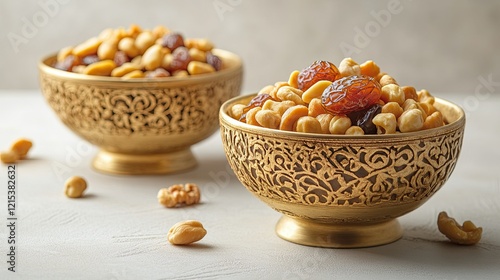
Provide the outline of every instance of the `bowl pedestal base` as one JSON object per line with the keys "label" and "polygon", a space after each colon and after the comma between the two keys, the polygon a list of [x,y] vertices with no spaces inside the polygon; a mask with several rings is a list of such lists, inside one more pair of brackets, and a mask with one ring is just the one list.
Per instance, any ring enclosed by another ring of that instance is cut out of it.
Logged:
{"label": "bowl pedestal base", "polygon": [[106,173],[129,175],[165,174],[166,174],[184,171],[195,167],[197,164],[195,157],[189,148],[181,150],[167,153],[149,154],[130,154],[116,153],[100,150],[96,157],[94,159],[92,165],[96,170]]}
{"label": "bowl pedestal base", "polygon": [[281,238],[294,243],[310,246],[336,248],[353,248],[377,246],[393,242],[401,238],[403,231],[397,219],[393,219],[377,223],[350,223],[334,224],[320,223],[309,220],[283,215],[276,225],[276,233]]}

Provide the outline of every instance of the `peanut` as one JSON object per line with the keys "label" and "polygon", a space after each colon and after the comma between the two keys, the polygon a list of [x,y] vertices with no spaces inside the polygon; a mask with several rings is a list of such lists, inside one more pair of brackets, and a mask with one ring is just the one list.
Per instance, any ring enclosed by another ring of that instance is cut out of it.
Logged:
{"label": "peanut", "polygon": [[148,48],[144,53],[142,57],[142,63],[145,69],[151,71],[161,66],[163,58],[162,53],[162,46],[160,45],[155,44]]}
{"label": "peanut", "polygon": [[437,110],[432,104],[425,102],[419,102],[420,107],[425,111],[426,115],[430,115],[437,111]]}
{"label": "peanut", "polygon": [[192,48],[188,50],[190,56],[193,60],[201,62],[206,62],[206,52],[200,51],[200,50],[196,48]]}
{"label": "peanut", "polygon": [[275,111],[263,109],[264,110],[259,110],[255,115],[256,122],[257,121],[260,125],[260,126],[273,129],[277,129],[279,127],[281,119],[281,115]]}
{"label": "peanut", "polygon": [[170,31],[170,30],[164,26],[160,25],[159,25],[154,28],[153,27],[152,33],[155,38],[161,38],[171,32]]}
{"label": "peanut", "polygon": [[185,70],[178,70],[174,72],[172,76],[177,77],[188,77],[189,75],[189,73]]}
{"label": "peanut", "polygon": [[104,61],[99,61],[91,64],[87,66],[84,70],[83,74],[91,75],[104,76],[109,76],[114,68],[116,68],[116,65],[113,60],[102,60]]}
{"label": "peanut", "polygon": [[386,74],[382,76],[381,77],[379,81],[379,82],[382,87],[386,85],[393,84],[398,85],[398,84],[394,78]]}
{"label": "peanut", "polygon": [[112,39],[108,39],[108,40],[103,41],[100,45],[97,50],[97,54],[100,60],[113,60],[118,49],[118,42]]}
{"label": "peanut", "polygon": [[330,133],[329,129],[330,123],[333,117],[334,116],[328,113],[317,115],[316,118],[319,122],[321,126],[321,130],[323,134],[328,134]]}
{"label": "peanut", "polygon": [[164,69],[169,70],[171,69],[171,65],[174,57],[173,56],[172,54],[167,54],[163,57],[161,65]]}
{"label": "peanut", "polygon": [[308,133],[322,133],[322,130],[320,122],[315,118],[310,116],[303,116],[298,119],[295,125],[295,131],[299,132]]}
{"label": "peanut", "polygon": [[64,61],[69,55],[72,55],[73,49],[73,48],[71,45],[60,50],[57,55],[57,61],[60,62]]}
{"label": "peanut", "polygon": [[418,97],[418,101],[424,103],[428,103],[432,105],[434,104],[435,100],[435,99],[427,90],[423,89],[418,92],[417,93]]}
{"label": "peanut", "polygon": [[141,68],[143,68],[142,61],[142,55],[139,55],[135,57],[129,62],[136,65]]}
{"label": "peanut", "polygon": [[216,71],[214,67],[206,63],[198,61],[192,61],[188,63],[187,69],[188,73],[192,75],[204,74],[208,73],[212,73]]}
{"label": "peanut", "polygon": [[331,134],[345,134],[345,133],[349,127],[351,127],[351,119],[345,116],[334,116],[331,120],[329,126],[329,130]]}
{"label": "peanut", "polygon": [[294,88],[290,86],[283,86],[278,89],[278,90],[276,94],[276,97],[283,101],[288,100],[293,102],[298,105],[306,105],[302,100],[301,95],[302,97],[303,92],[301,90]]}
{"label": "peanut", "polygon": [[402,105],[405,101],[405,95],[404,93],[398,85],[394,84],[389,84],[381,87],[381,100],[387,103],[388,102],[396,102],[400,105]]}
{"label": "peanut", "polygon": [[357,126],[351,126],[346,130],[345,135],[363,135],[365,134],[363,129],[361,127]]}
{"label": "peanut", "polygon": [[404,111],[407,111],[409,108],[411,106],[417,103],[418,102],[412,99],[407,99],[401,106]]}
{"label": "peanut", "polygon": [[318,98],[313,98],[309,104],[308,109],[308,115],[313,117],[317,117],[319,115],[327,113],[327,112],[323,106],[320,99]]}
{"label": "peanut", "polygon": [[403,112],[404,111],[402,107],[396,102],[388,102],[382,106],[381,113],[392,113],[398,119]]}
{"label": "peanut", "polygon": [[86,66],[84,65],[76,65],[78,66],[73,66],[71,70],[72,72],[82,74],[84,73]]}
{"label": "peanut", "polygon": [[20,157],[15,151],[9,150],[10,151],[5,151],[0,153],[0,161],[1,161],[6,164],[12,164],[17,162],[20,158]]}
{"label": "peanut", "polygon": [[376,63],[371,60],[367,60],[367,61],[360,65],[361,76],[362,75],[370,76],[375,78],[380,72],[380,68],[379,67]]}
{"label": "peanut", "polygon": [[141,54],[142,54],[150,47],[155,43],[155,39],[153,35],[150,31],[145,31],[139,34],[138,34],[135,40],[135,46],[138,50],[140,55]]}
{"label": "peanut", "polygon": [[113,77],[122,77],[127,74],[134,71],[142,69],[136,65],[132,63],[125,63],[118,67],[112,70],[111,75]]}
{"label": "peanut", "polygon": [[185,38],[184,43],[187,48],[195,48],[205,52],[207,51],[211,51],[214,47],[212,42],[210,40],[206,39],[186,39]]}
{"label": "peanut", "polygon": [[32,147],[33,145],[31,141],[27,139],[21,138],[16,141],[11,145],[10,150],[16,153],[19,157],[21,159],[25,158],[27,154]]}
{"label": "peanut", "polygon": [[277,93],[280,88],[284,86],[291,86],[286,82],[276,82],[274,85],[274,87],[268,94],[275,99],[280,99],[277,97]]}
{"label": "peanut", "polygon": [[381,78],[386,75],[388,74],[385,72],[378,72],[380,73],[376,75],[375,78],[380,84],[380,82]]}
{"label": "peanut", "polygon": [[298,76],[300,73],[300,71],[295,70],[290,74],[288,82],[289,85],[295,88],[298,88]]}
{"label": "peanut", "polygon": [[295,105],[286,110],[282,116],[282,118],[279,129],[282,130],[293,131],[294,125],[300,117],[309,115],[308,114],[308,107],[307,107],[303,105]]}
{"label": "peanut", "polygon": [[87,187],[87,182],[81,177],[77,176],[73,176],[68,179],[65,184],[65,193],[67,197],[72,198],[79,198],[83,196],[83,194]]}
{"label": "peanut", "polygon": [[344,58],[340,63],[338,67],[338,69],[342,77],[345,77],[355,75],[359,75],[361,74],[361,70],[359,64],[349,57],[350,58]]}
{"label": "peanut", "polygon": [[162,68],[158,68],[152,71],[146,71],[144,74],[146,78],[159,78],[170,77],[171,75],[168,71]]}
{"label": "peanut", "polygon": [[125,54],[129,57],[135,57],[139,54],[139,50],[135,45],[135,40],[129,37],[124,37],[126,38],[121,39],[118,44],[118,50],[125,52]]}
{"label": "peanut", "polygon": [[423,126],[423,129],[427,129],[439,127],[444,125],[442,114],[438,111],[435,111],[425,119]]}
{"label": "peanut", "polygon": [[255,107],[246,112],[245,119],[246,119],[246,123],[249,124],[253,125],[260,126],[260,123],[256,120],[256,116],[257,112],[258,112],[263,109],[260,107]]}
{"label": "peanut", "polygon": [[101,43],[103,41],[95,37],[89,39],[81,44],[76,46],[73,50],[73,54],[80,57],[84,57],[88,55],[96,54],[99,47]]}
{"label": "peanut", "polygon": [[[233,118],[237,120],[239,120],[243,114],[244,112],[244,108],[246,108],[246,105],[242,104],[236,104],[232,106],[229,111],[229,115]],[[265,107],[265,104],[264,105]]]}
{"label": "peanut", "polygon": [[134,70],[122,76],[122,79],[131,79],[140,78],[144,78],[144,72],[143,72],[140,70]]}
{"label": "peanut", "polygon": [[265,94],[269,94],[274,90],[275,86],[271,85],[267,85],[258,92],[258,95]]}
{"label": "peanut", "polygon": [[317,82],[305,91],[302,95],[302,100],[307,103],[309,103],[315,98],[321,98],[322,95],[325,89],[333,83],[330,81],[322,80]]}
{"label": "peanut", "polygon": [[404,86],[400,88],[403,90],[405,96],[405,100],[410,99],[414,99],[412,100],[418,101],[418,96],[415,88],[410,86]]}
{"label": "peanut", "polygon": [[373,125],[374,123],[377,127],[377,134],[392,134],[396,133],[397,123],[397,121],[395,115],[391,113],[379,113],[372,119]]}
{"label": "peanut", "polygon": [[178,245],[186,245],[201,240],[205,236],[207,232],[199,221],[193,220],[189,220],[185,221],[177,223],[171,227],[168,233],[168,240],[171,244]]}
{"label": "peanut", "polygon": [[413,109],[417,109],[421,111],[422,112],[422,116],[424,120],[427,118],[427,114],[425,110],[425,109],[420,105],[425,103],[423,103],[416,102],[404,107],[406,112],[407,111]]}
{"label": "peanut", "polygon": [[409,132],[421,130],[423,128],[424,120],[422,113],[422,111],[418,109],[409,109],[411,110],[404,111],[398,119],[398,127],[401,132]]}

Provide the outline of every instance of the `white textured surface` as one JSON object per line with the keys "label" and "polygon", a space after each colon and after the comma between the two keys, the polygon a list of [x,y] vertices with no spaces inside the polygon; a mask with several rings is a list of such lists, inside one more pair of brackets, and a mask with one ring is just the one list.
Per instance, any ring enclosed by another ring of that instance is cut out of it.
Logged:
{"label": "white textured surface", "polygon": [[[478,103],[478,107],[467,111],[467,124],[462,153],[453,175],[446,185],[422,207],[400,219],[405,231],[403,238],[395,243],[379,247],[359,249],[322,249],[296,245],[282,240],[275,235],[274,227],[279,215],[246,191],[228,168],[218,133],[193,148],[200,163],[197,168],[187,173],[165,176],[111,176],[97,173],[90,168],[90,162],[96,150],[75,136],[57,120],[38,91],[0,91],[0,149],[6,149],[14,139],[22,136],[33,139],[35,144],[29,159],[18,164],[18,184],[17,273],[7,272],[7,227],[0,228],[0,279],[262,279],[497,279],[500,274],[500,157],[499,140],[500,97],[491,97]],[[468,247],[452,245],[438,232],[435,223],[438,212],[444,210],[461,222],[469,218],[484,229],[482,242],[476,246]],[[203,195],[202,203],[193,208],[165,209],[156,202],[156,193],[161,187],[184,182],[194,182],[201,186]],[[208,230],[207,236],[198,244],[188,247],[171,246],[166,239],[167,230],[176,222],[184,219],[200,219]],[[64,180],[71,175],[82,175],[89,181],[86,198],[74,200],[66,198],[63,193]],[[7,167],[0,164],[0,219],[7,220],[6,194]],[[441,94],[437,96],[462,104],[473,96]]]}

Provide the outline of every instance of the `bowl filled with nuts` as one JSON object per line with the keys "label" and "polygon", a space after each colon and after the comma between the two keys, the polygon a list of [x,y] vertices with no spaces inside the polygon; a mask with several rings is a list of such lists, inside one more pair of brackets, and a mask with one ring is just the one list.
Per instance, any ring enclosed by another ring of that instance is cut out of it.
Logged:
{"label": "bowl filled with nuts", "polygon": [[419,207],[441,188],[453,171],[461,149],[465,124],[465,113],[459,106],[433,96],[427,91],[398,85],[394,78],[381,72],[377,64],[370,60],[360,65],[347,57],[337,66],[327,61],[317,61],[301,71],[293,71],[288,80],[264,87],[258,94],[236,97],[226,102],[220,109],[221,136],[229,164],[243,185],[266,204],[283,214],[276,227],[277,236],[295,243],[312,246],[342,248],[366,247],[386,244],[398,240],[403,232],[397,218]]}
{"label": "bowl filled with nuts", "polygon": [[187,170],[197,164],[190,147],[214,133],[219,128],[218,111],[222,103],[240,93],[243,71],[242,61],[235,53],[215,48],[209,40],[185,38],[179,33],[173,32],[162,26],[149,30],[133,25],[128,28],[106,29],[98,35],[78,45],[61,49],[58,53],[43,59],[39,64],[41,90],[46,100],[64,124],[81,137],[101,148],[93,162],[93,167],[100,171],[117,174],[163,174]]}

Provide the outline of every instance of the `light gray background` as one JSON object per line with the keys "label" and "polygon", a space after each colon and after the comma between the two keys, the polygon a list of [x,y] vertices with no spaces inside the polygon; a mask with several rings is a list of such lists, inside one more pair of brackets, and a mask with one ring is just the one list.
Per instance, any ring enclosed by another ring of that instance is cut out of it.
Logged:
{"label": "light gray background", "polygon": [[[180,1],[150,0],[140,1],[134,0],[108,1],[44,0],[34,1],[1,0],[0,5],[0,74],[0,89],[34,89],[38,87],[37,72],[37,62],[43,57],[65,46],[75,44],[97,34],[104,28],[125,26],[136,23],[145,28],[151,28],[159,24],[181,32],[187,37],[207,37],[213,40],[217,47],[232,51],[240,55],[245,63],[245,76],[244,93],[255,91],[268,84],[287,79],[290,71],[302,69],[316,59],[330,60],[336,64],[347,54],[341,47],[348,44],[358,49],[349,55],[360,63],[367,59],[374,59],[384,71],[393,75],[399,83],[427,89],[432,92],[468,93],[489,88],[478,87],[483,79],[500,83],[500,72],[498,68],[500,61],[500,1],[451,1],[413,1],[409,0],[355,1],[327,1],[207,0],[184,0]],[[377,22],[374,15],[388,14],[392,17],[381,24]],[[398,4],[396,13],[392,13],[388,6],[390,2]],[[23,43],[13,44],[11,38],[16,35],[21,37]],[[490,92],[496,91],[498,84],[490,87]],[[360,31],[367,36],[361,41]],[[33,24],[32,28],[26,32],[29,23]]]}

